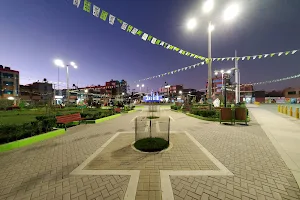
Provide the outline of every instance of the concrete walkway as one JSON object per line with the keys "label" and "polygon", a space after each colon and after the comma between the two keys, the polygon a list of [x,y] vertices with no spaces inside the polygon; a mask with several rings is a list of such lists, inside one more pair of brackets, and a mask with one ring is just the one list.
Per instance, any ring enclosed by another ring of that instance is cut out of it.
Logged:
{"label": "concrete walkway", "polygon": [[248,105],[249,111],[255,118],[269,138],[289,168],[292,172],[299,186],[300,186],[300,126],[299,126],[285,116],[283,115],[281,116],[258,106],[254,105]]}

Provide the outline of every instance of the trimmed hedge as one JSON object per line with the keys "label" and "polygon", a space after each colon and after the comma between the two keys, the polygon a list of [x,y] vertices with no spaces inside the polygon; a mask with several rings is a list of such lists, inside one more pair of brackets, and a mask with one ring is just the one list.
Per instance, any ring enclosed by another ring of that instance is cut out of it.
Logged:
{"label": "trimmed hedge", "polygon": [[215,110],[204,110],[196,109],[192,109],[190,113],[194,115],[196,115],[208,118],[219,118],[219,112]]}
{"label": "trimmed hedge", "polygon": [[6,143],[14,141],[21,139],[27,138],[32,136],[37,135],[51,131],[56,124],[56,121],[55,116],[38,116],[35,121],[19,125],[11,124],[6,124],[0,125],[0,144]]}

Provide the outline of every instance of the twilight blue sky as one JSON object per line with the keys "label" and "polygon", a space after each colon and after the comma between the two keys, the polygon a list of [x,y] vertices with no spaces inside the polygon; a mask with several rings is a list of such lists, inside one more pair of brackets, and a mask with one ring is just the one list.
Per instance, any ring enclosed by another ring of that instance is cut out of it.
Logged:
{"label": "twilight blue sky", "polygon": [[[184,67],[199,62],[199,60],[187,57],[144,41],[138,37],[121,30],[118,22],[114,26],[82,10],[83,0],[79,9],[73,6],[73,0],[1,0],[0,13],[0,64],[7,66],[20,71],[21,83],[27,83],[45,78],[57,82],[58,70],[53,64],[52,60],[57,58],[78,63],[79,69],[70,69],[70,84],[79,83],[79,86],[84,86],[89,84],[102,85],[109,79],[123,79],[128,80],[132,90],[136,85],[133,81]],[[300,0],[215,0],[215,7],[211,14],[205,16],[201,10],[202,0],[91,0],[92,3],[147,33],[183,49],[200,55],[207,56],[207,24],[210,19],[216,27],[212,37],[212,57],[219,57],[234,56],[234,50],[238,51],[239,56],[276,52],[296,49],[300,49]],[[300,57],[300,51],[294,55],[277,57],[265,59],[239,62],[242,83],[256,82],[284,77],[300,73],[299,61]],[[143,82],[150,89],[157,89],[166,81],[171,84],[184,84],[184,86],[198,89],[204,88],[207,76],[207,65],[200,68],[178,73],[174,75]],[[222,11],[232,2],[238,2],[241,7],[240,15],[232,21],[226,22],[222,20]],[[280,89],[287,86],[300,86],[300,79],[293,80],[256,87],[258,89]],[[189,17],[196,17],[198,21],[197,29],[188,32],[185,25]],[[213,64],[213,69],[229,68],[233,66],[233,61],[226,61]],[[65,81],[65,71],[60,69],[60,80]]]}

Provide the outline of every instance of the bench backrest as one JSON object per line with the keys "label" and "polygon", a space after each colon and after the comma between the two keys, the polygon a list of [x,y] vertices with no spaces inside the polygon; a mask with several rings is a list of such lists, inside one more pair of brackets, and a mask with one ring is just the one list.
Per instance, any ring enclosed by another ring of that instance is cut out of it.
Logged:
{"label": "bench backrest", "polygon": [[81,120],[81,116],[80,113],[74,113],[76,114],[72,114],[60,116],[56,116],[57,122],[58,123],[66,123],[75,121],[79,121]]}

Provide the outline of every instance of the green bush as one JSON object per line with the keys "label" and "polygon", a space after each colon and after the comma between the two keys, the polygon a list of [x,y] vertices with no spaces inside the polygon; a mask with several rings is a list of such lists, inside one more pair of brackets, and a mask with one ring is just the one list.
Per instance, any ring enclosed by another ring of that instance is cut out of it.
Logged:
{"label": "green bush", "polygon": [[56,125],[56,118],[53,116],[36,116],[36,121],[24,123],[19,125],[13,124],[0,125],[0,144],[22,139],[48,132],[52,130]]}
{"label": "green bush", "polygon": [[203,117],[212,118],[218,118],[219,116],[219,112],[215,110],[204,110],[196,109],[192,109],[191,112],[191,114],[198,115]]}
{"label": "green bush", "polygon": [[181,106],[173,105],[171,105],[171,109],[176,110],[180,110],[181,108]]}
{"label": "green bush", "polygon": [[148,152],[155,152],[160,151],[167,148],[169,146],[169,142],[161,138],[145,138],[140,140],[139,140],[134,143],[134,147],[139,150],[141,151]]}

